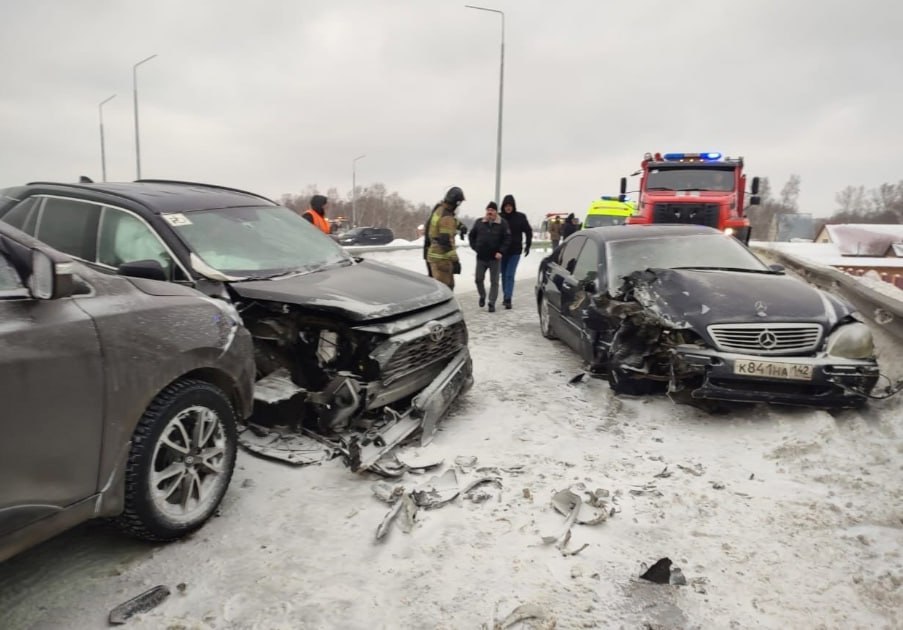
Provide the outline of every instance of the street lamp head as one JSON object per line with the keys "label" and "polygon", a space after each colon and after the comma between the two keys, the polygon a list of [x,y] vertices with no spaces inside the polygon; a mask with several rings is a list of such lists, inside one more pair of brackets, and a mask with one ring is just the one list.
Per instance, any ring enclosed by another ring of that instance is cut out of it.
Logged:
{"label": "street lamp head", "polygon": [[154,55],[149,56],[134,64],[133,69],[135,69],[142,64],[148,61],[149,61],[157,56],[157,54],[152,54]]}

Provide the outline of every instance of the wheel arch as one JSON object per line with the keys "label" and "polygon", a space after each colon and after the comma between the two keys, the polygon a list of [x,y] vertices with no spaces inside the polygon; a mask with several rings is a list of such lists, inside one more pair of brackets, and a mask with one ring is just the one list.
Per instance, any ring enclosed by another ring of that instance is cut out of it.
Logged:
{"label": "wheel arch", "polygon": [[[102,477],[99,481],[100,490],[97,496],[94,512],[96,517],[107,517],[119,515],[124,508],[125,494],[125,475],[128,458],[132,445],[134,432],[138,424],[139,417],[133,422],[129,422],[128,437],[119,443],[115,454],[114,465],[101,472]],[[215,386],[224,392],[236,413],[236,418],[240,421],[246,418],[253,402],[253,391],[248,395],[242,393],[242,389],[237,381],[225,371],[209,366],[191,369],[170,380],[157,390],[146,402],[144,409],[148,409],[155,399],[168,388],[183,380],[196,380],[205,382]]]}

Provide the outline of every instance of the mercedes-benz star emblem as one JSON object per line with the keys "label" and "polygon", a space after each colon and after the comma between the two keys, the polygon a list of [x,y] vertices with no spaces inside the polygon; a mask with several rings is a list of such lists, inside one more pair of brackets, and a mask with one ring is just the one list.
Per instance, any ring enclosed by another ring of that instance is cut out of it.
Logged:
{"label": "mercedes-benz star emblem", "polygon": [[432,341],[436,343],[440,342],[443,338],[445,334],[445,327],[442,323],[438,322],[432,322],[428,324],[429,336]]}
{"label": "mercedes-benz star emblem", "polygon": [[768,350],[772,349],[776,346],[778,342],[777,337],[771,330],[765,330],[759,334],[757,340],[761,348]]}

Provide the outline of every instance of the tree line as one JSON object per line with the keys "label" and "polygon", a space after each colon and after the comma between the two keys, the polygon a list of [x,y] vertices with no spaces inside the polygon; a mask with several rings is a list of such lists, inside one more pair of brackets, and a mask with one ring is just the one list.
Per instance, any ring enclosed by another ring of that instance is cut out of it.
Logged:
{"label": "tree line", "polygon": [[[827,224],[848,223],[881,224],[896,224],[903,223],[903,180],[895,184],[885,183],[874,189],[867,189],[863,186],[847,186],[835,195],[836,206],[829,217],[816,217],[813,222],[815,235]],[[767,177],[760,179],[760,205],[752,207],[748,214],[754,240],[773,240],[776,231],[777,217],[782,214],[798,214],[800,210],[798,204],[801,180],[800,175],[792,174],[778,195],[774,194]]]}
{"label": "tree line", "polygon": [[[354,204],[357,226],[390,227],[397,238],[412,240],[417,237],[417,227],[425,223],[433,205],[408,201],[395,192],[390,193],[382,182],[359,188],[353,203],[351,192],[343,196],[333,187],[323,193],[313,184],[296,194],[286,193],[281,196],[280,203],[302,214],[308,207],[310,198],[315,194],[325,194],[329,200],[327,219],[337,219],[343,217],[350,222]],[[885,183],[874,189],[867,189],[863,186],[847,186],[835,195],[836,206],[832,215],[814,219],[815,234],[827,223],[903,223],[903,180],[895,184]],[[760,179],[760,205],[747,210],[753,238],[759,240],[770,240],[774,238],[778,216],[782,214],[799,214],[800,210],[798,201],[801,187],[801,177],[793,173],[776,194],[766,176]],[[460,216],[461,220],[469,227],[476,217]]]}

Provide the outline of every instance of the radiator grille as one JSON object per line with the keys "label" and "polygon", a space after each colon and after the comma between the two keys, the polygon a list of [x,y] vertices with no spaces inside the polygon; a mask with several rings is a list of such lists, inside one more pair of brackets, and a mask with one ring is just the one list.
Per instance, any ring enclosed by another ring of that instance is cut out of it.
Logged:
{"label": "radiator grille", "polygon": [[719,227],[719,208],[717,204],[705,203],[654,203],[653,208],[653,223],[673,223],[702,225],[717,228]]}
{"label": "radiator grille", "polygon": [[406,342],[396,350],[383,372],[382,380],[385,385],[389,385],[403,377],[426,367],[436,362],[450,359],[462,348],[466,345],[467,336],[465,324],[461,321],[447,327],[440,339],[435,340],[427,333],[422,336]]}
{"label": "radiator grille", "polygon": [[762,355],[775,355],[811,352],[817,348],[821,339],[822,329],[818,324],[799,324],[795,323],[781,324],[771,323],[767,324],[720,324],[708,326],[709,333],[720,350]]}

